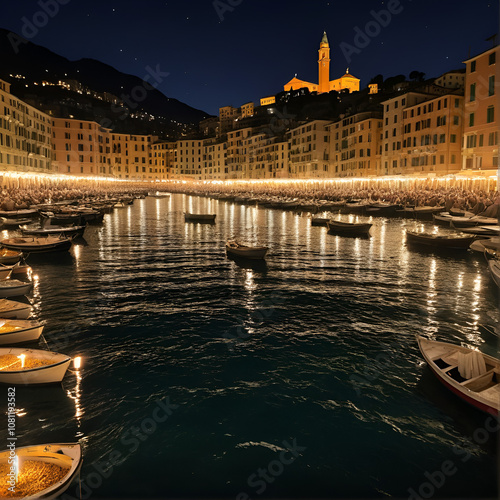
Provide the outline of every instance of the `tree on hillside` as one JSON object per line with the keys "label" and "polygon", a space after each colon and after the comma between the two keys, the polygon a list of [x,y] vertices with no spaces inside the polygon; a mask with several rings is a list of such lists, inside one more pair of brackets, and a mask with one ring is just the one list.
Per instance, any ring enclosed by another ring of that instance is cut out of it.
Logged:
{"label": "tree on hillside", "polygon": [[425,75],[425,73],[424,72],[420,72],[416,70],[414,70],[409,74],[409,78],[414,81],[419,82],[420,82],[424,81]]}

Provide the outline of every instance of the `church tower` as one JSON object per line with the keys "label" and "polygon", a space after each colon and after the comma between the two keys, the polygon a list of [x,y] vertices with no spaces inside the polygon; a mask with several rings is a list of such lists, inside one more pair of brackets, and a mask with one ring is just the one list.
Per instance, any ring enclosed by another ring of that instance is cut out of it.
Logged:
{"label": "church tower", "polygon": [[330,91],[330,52],[329,43],[327,37],[326,32],[324,32],[320,45],[318,62],[319,66],[318,94],[328,92]]}

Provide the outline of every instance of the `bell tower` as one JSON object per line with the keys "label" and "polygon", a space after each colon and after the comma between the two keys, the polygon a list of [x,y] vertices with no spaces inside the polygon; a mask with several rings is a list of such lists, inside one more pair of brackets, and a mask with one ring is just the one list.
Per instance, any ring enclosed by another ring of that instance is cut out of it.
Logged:
{"label": "bell tower", "polygon": [[326,32],[324,32],[320,45],[318,62],[319,68],[318,93],[324,93],[330,91],[330,50],[329,43],[327,37]]}

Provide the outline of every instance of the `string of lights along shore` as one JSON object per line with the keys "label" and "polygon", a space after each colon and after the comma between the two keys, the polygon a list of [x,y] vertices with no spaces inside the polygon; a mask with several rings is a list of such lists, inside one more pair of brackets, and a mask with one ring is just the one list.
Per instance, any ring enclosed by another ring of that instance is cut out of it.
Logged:
{"label": "string of lights along shore", "polygon": [[[237,107],[229,105],[220,107],[219,114],[188,125],[177,124],[176,133],[138,134],[116,129],[109,118],[85,120],[72,114],[65,114],[63,105],[40,106],[33,94],[46,86],[65,90],[65,99],[84,94],[112,105],[117,120],[133,108],[136,117],[141,115],[140,102],[155,85],[150,75],[155,75],[153,67],[143,86],[135,87],[129,95],[118,96],[93,90],[70,78],[26,83],[32,98],[23,100],[14,93],[11,87],[20,88],[25,80],[23,74],[10,74],[8,79],[0,81],[0,96],[3,116],[0,122],[0,170],[22,176],[37,174],[138,181],[323,180],[421,177],[436,178],[455,176],[486,180],[495,178],[498,167],[498,100],[499,86],[498,65],[499,47],[494,36],[490,48],[463,61],[462,66],[429,80],[420,72],[383,79],[380,74],[362,87],[355,68],[347,68],[342,76],[330,79],[331,57],[356,50],[354,46],[331,48],[327,33],[319,31],[318,83],[306,82],[296,74],[275,94],[261,97],[260,102],[246,102]],[[20,51],[21,43],[10,33],[9,39],[13,48]],[[163,74],[158,70],[156,79]]]}

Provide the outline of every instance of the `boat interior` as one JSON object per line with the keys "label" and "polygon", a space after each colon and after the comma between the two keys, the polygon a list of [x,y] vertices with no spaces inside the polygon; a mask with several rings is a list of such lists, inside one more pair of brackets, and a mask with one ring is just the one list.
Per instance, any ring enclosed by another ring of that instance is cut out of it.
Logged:
{"label": "boat interior", "polygon": [[[447,354],[435,357],[432,361],[446,374],[465,388],[478,393],[485,398],[498,400],[500,397],[500,369],[496,366],[487,363],[482,355],[476,351],[466,354],[458,350]],[[475,365],[471,370],[470,363]]]}

